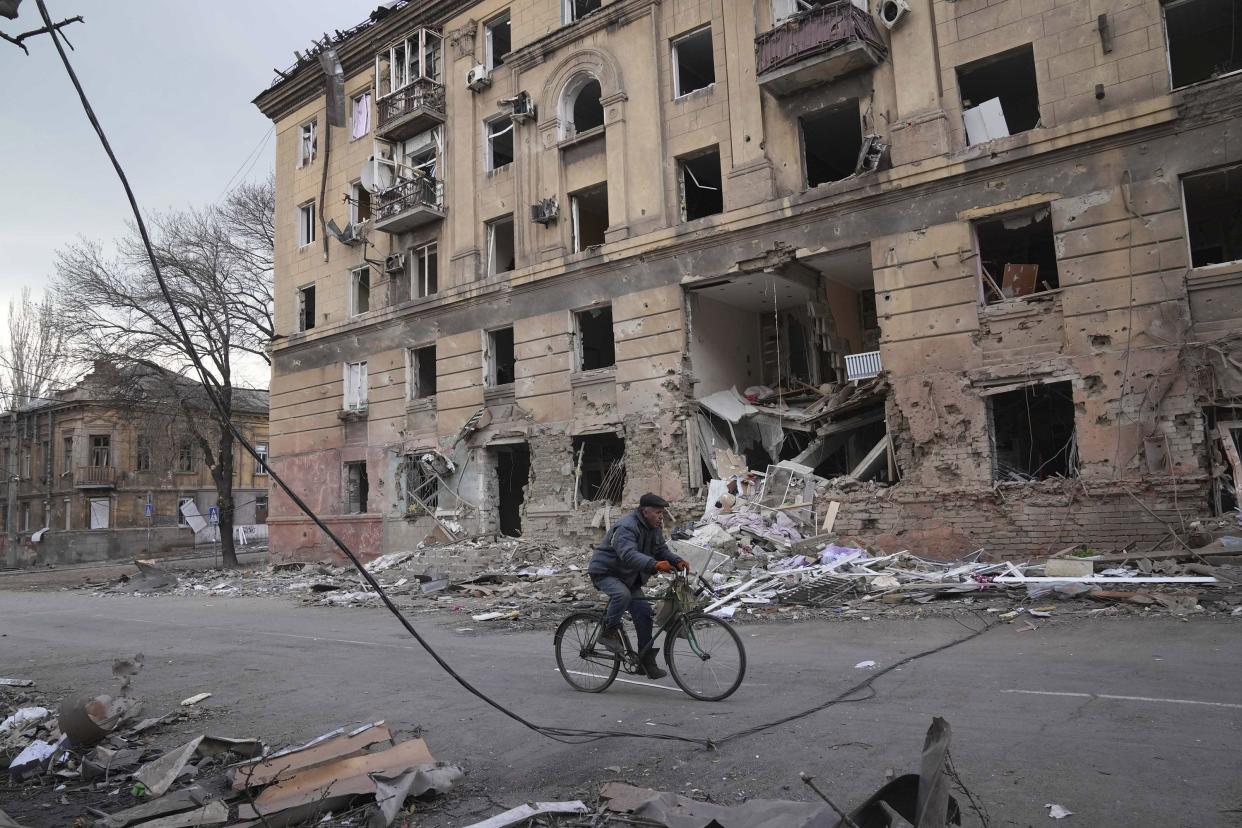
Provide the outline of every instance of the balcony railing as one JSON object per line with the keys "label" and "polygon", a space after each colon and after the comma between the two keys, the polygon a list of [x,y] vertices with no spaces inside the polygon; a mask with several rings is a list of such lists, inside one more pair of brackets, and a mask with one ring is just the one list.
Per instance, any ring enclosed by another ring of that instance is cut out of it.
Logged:
{"label": "balcony railing", "polygon": [[759,35],[755,40],[758,79],[761,86],[779,95],[789,94],[811,85],[828,82],[854,71],[876,65],[885,58],[887,51],[872,17],[849,0],[840,1],[804,11],[789,18],[773,29]]}
{"label": "balcony railing", "polygon": [[395,141],[404,140],[444,122],[445,100],[445,89],[442,84],[426,79],[418,79],[399,90],[377,100],[378,115],[377,134],[381,139]]}
{"label": "balcony railing", "polygon": [[118,470],[111,466],[77,466],[74,472],[74,486],[78,488],[112,488],[116,486],[118,477]]}
{"label": "balcony railing", "polygon": [[847,380],[854,381],[865,379],[877,376],[882,369],[880,350],[849,355],[845,356]]}
{"label": "balcony railing", "polygon": [[375,214],[375,229],[383,232],[398,233],[444,218],[443,199],[443,182],[428,176],[399,179],[396,185],[380,192],[378,196],[378,207]]}

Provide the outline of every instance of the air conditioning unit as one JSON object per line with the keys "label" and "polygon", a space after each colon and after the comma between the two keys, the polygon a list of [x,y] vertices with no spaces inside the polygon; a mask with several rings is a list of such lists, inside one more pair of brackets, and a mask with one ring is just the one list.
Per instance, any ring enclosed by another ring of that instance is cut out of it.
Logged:
{"label": "air conditioning unit", "polygon": [[516,124],[520,124],[536,119],[536,107],[529,93],[522,91],[515,98],[511,99],[512,110],[511,119]]}
{"label": "air conditioning unit", "polygon": [[559,213],[559,207],[555,198],[547,198],[531,206],[531,218],[533,222],[546,226],[552,224],[558,219]]}
{"label": "air conditioning unit", "polygon": [[362,225],[358,224],[348,223],[343,230],[336,225],[335,221],[330,219],[327,223],[327,228],[340,243],[351,246],[356,245],[364,241],[361,233]]}
{"label": "air conditioning unit", "polygon": [[399,273],[404,271],[405,267],[405,253],[394,253],[386,256],[385,263],[385,272],[390,273]]}
{"label": "air conditioning unit", "polygon": [[880,21],[887,29],[892,30],[904,17],[911,10],[907,0],[880,0],[877,11]]}
{"label": "air conditioning unit", "polygon": [[487,69],[484,65],[480,64],[473,67],[468,71],[466,81],[467,88],[476,92],[483,90],[491,85],[491,80]]}

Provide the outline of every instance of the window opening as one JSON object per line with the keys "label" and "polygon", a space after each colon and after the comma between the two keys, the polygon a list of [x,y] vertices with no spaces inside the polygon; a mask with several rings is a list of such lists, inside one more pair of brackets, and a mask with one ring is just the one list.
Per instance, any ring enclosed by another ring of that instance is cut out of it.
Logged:
{"label": "window opening", "polygon": [[591,247],[603,245],[605,241],[605,235],[609,222],[607,185],[603,184],[571,194],[572,222],[572,252],[580,252]]}
{"label": "window opening", "polygon": [[63,438],[62,459],[62,473],[65,474],[71,473],[73,469],[73,439],[70,435]]}
{"label": "window opening", "polygon": [[268,445],[264,443],[255,443],[253,446],[258,456],[255,461],[254,475],[268,475]]}
{"label": "window opening", "polygon": [[256,495],[255,500],[255,523],[260,525],[268,523],[269,511],[269,499],[267,495]]}
{"label": "window opening", "polygon": [[680,171],[680,187],[682,220],[688,221],[720,213],[724,210],[719,149],[713,147],[710,151],[678,160]]}
{"label": "window opening", "polygon": [[368,375],[367,362],[361,362],[346,363],[344,369],[344,407],[348,410],[362,410],[366,408],[368,403]]}
{"label": "window opening", "polygon": [[1040,480],[1055,476],[1072,477],[1077,475],[1077,454],[1073,394],[1070,381],[1031,385],[1013,391],[995,394],[988,398],[991,416],[995,479],[1002,481]]}
{"label": "window opening", "polygon": [[370,273],[369,268],[364,266],[351,271],[350,278],[350,315],[355,316],[368,312],[370,303]]}
{"label": "window opening", "polygon": [[673,71],[675,86],[675,97],[681,97],[695,91],[713,85],[715,81],[715,69],[711,27],[709,25],[674,40],[672,48]]}
{"label": "window opening", "polygon": [[317,122],[313,120],[301,126],[300,131],[297,167],[301,168],[313,162],[317,154]]}
{"label": "window opening", "polygon": [[1171,73],[1171,86],[1176,88],[1223,75],[1242,68],[1242,9],[1236,0],[1181,0],[1164,4],[1164,15]]}
{"label": "window opening", "polygon": [[315,285],[310,285],[298,289],[298,331],[306,331],[314,328],[316,316],[315,311]]}
{"label": "window opening", "polygon": [[574,437],[572,443],[578,494],[582,501],[606,501],[616,504],[621,503],[625,485],[624,439],[615,434],[595,434]]}
{"label": "window opening", "polygon": [[350,184],[349,207],[349,223],[357,225],[372,218],[371,199],[371,194],[358,180]]}
{"label": "window opening", "polygon": [[512,163],[514,159],[514,122],[505,116],[486,122],[487,134],[487,171],[500,169]]}
{"label": "window opening", "polygon": [[856,172],[862,147],[862,126],[858,99],[851,99],[839,105],[800,118],[807,186],[811,187],[848,178]]}
{"label": "window opening", "polygon": [[152,470],[152,451],[150,439],[145,436],[140,436],[137,443],[135,469],[140,472],[147,472]]}
{"label": "window opening", "polygon": [[485,42],[485,66],[490,71],[503,64],[505,56],[511,51],[511,37],[510,14],[507,11],[484,24]]}
{"label": "window opening", "polygon": [[426,29],[418,29],[407,37],[390,45],[375,56],[375,75],[378,95],[383,98],[421,79],[441,83],[441,54],[442,38],[436,32]]}
{"label": "window opening", "polygon": [[524,490],[529,481],[530,463],[530,450],[526,444],[512,446],[504,446],[496,449],[497,502],[498,522],[501,533],[508,536],[520,536],[522,532],[521,512],[524,501]]}
{"label": "window opening", "polygon": [[876,292],[872,289],[867,289],[858,292],[860,329],[864,332],[879,330],[876,297]]}
{"label": "window opening", "polygon": [[411,270],[414,298],[423,298],[436,294],[438,290],[438,264],[437,245],[433,243],[412,249],[408,260]]}
{"label": "window opening", "polygon": [[1059,287],[1057,264],[1050,210],[1047,204],[1039,207],[976,223],[975,230],[978,247],[984,300],[989,303],[1048,291]]}
{"label": "window opening", "polygon": [[1037,82],[1032,46],[1028,45],[957,67],[957,75],[968,144],[973,145],[996,138],[1021,133],[1037,127],[1040,119]]}
{"label": "window opening", "polygon": [[183,473],[191,473],[195,470],[194,465],[194,452],[192,443],[188,441],[182,441],[178,447],[177,471]]}
{"label": "window opening", "polygon": [[602,91],[599,81],[591,78],[583,84],[574,98],[572,109],[572,119],[570,134],[578,134],[604,125],[604,113],[601,101]]}
{"label": "window opening", "polygon": [[350,140],[356,140],[365,136],[370,131],[371,115],[371,94],[369,90],[353,96],[351,100],[351,111]]}
{"label": "window opening", "polygon": [[515,270],[515,252],[514,223],[512,214],[490,222],[487,226],[488,254],[488,275],[495,275]]}
{"label": "window opening", "polygon": [[346,491],[345,513],[350,514],[365,514],[368,508],[369,490],[369,484],[366,461],[345,462]]}
{"label": "window opening", "polygon": [[110,466],[110,435],[91,435],[91,465],[94,467],[105,467]]}
{"label": "window opening", "polygon": [[489,386],[494,387],[511,384],[515,381],[515,355],[514,332],[513,327],[509,327],[488,332],[489,366]]}
{"label": "window opening", "polygon": [[578,338],[579,370],[593,370],[615,366],[615,341],[613,327],[612,309],[610,305],[577,312],[575,316]]}
{"label": "window opening", "polygon": [[1242,164],[1187,176],[1182,181],[1192,268],[1242,260],[1242,168]]}
{"label": "window opening", "polygon": [[436,358],[436,345],[430,345],[423,347],[408,349],[408,362],[407,387],[410,400],[424,399],[434,396],[436,392],[437,371]]}
{"label": "window opening", "polygon": [[304,247],[316,241],[316,217],[315,203],[312,201],[300,206],[299,210],[298,243],[299,247]]}
{"label": "window opening", "polygon": [[565,23],[570,23],[580,19],[587,14],[593,11],[598,10],[601,6],[601,0],[563,0],[563,14]]}

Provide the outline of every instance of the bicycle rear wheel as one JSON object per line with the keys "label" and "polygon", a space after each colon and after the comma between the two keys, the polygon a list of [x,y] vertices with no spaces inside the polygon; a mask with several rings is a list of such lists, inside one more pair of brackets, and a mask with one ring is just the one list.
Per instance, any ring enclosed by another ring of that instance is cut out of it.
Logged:
{"label": "bicycle rear wheel", "polygon": [[557,665],[561,674],[572,687],[583,692],[598,693],[608,688],[617,676],[621,660],[596,641],[600,632],[600,613],[578,612],[567,616],[558,627],[554,638]]}
{"label": "bicycle rear wheel", "polygon": [[743,680],[746,668],[746,655],[741,639],[730,625],[712,616],[701,614],[685,615],[680,625],[669,632],[665,645],[665,656],[674,680],[687,694],[699,700],[718,701],[725,699],[737,690]]}

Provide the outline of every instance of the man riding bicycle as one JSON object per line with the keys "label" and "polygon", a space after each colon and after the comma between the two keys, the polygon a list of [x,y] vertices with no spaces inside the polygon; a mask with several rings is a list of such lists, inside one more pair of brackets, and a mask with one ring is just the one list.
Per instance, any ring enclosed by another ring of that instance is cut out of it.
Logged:
{"label": "man riding bicycle", "polygon": [[[610,597],[599,642],[616,655],[624,656],[624,646],[618,631],[624,614],[628,610],[635,626],[639,652],[643,652],[652,639],[653,615],[651,604],[642,593],[642,586],[653,573],[689,569],[689,564],[670,550],[663,537],[661,528],[668,503],[658,495],[646,493],[640,499],[638,508],[619,520],[596,548],[587,570],[594,587]],[[644,653],[642,665],[648,678],[658,679],[668,675],[655,663],[658,647]]]}

